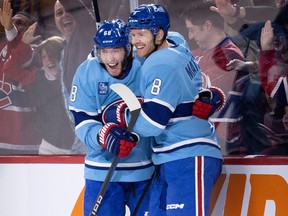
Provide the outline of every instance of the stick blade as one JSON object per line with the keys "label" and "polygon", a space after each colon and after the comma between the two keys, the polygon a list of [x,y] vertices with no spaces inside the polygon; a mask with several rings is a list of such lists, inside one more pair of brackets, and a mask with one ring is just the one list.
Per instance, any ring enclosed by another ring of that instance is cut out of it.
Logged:
{"label": "stick blade", "polygon": [[125,85],[121,83],[115,83],[110,86],[110,88],[120,96],[124,101],[127,105],[130,111],[131,112],[135,110],[141,109],[141,105],[139,101],[130,88]]}

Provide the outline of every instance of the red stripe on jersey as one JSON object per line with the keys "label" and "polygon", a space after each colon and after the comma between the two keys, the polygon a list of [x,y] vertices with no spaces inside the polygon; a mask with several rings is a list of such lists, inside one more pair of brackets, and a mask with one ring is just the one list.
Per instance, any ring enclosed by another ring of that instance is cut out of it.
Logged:
{"label": "red stripe on jersey", "polygon": [[196,210],[197,216],[203,216],[205,215],[204,204],[204,190],[203,183],[204,185],[203,172],[203,163],[204,157],[198,156],[195,160],[195,166],[196,170],[195,177],[196,189],[195,187],[196,193],[196,197],[195,195],[196,201]]}

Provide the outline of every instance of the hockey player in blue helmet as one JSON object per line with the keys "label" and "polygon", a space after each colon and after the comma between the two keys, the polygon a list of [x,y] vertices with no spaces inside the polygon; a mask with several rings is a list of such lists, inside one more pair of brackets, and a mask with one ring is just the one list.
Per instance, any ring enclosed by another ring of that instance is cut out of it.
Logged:
{"label": "hockey player in blue helmet", "polygon": [[[104,51],[108,51],[104,49],[113,48],[124,48],[125,53],[122,68],[125,69],[125,68],[128,64],[132,62],[132,58],[131,45],[129,41],[126,23],[123,20],[119,19],[115,19],[117,20],[107,21],[105,22],[100,24],[100,27],[96,34],[94,38],[95,45],[94,48],[91,53],[91,56],[96,57],[94,56],[98,57],[99,62],[104,66],[105,66],[105,60],[106,56],[104,53],[101,58],[100,53]],[[119,76],[123,76],[125,72],[125,70],[124,70],[120,73],[115,75]],[[110,68],[108,64],[106,69]],[[115,76],[112,72],[111,76]]]}
{"label": "hockey player in blue helmet", "polygon": [[214,86],[205,91],[203,96],[201,70],[187,46],[183,37],[176,34],[169,38],[170,19],[166,9],[160,5],[154,4],[146,4],[138,6],[130,15],[128,21],[131,43],[136,48],[138,57],[146,58],[142,66],[140,88],[144,101],[141,112],[133,129],[139,135],[143,137],[155,136],[157,142],[152,145],[153,152],[152,160],[159,168],[159,172],[153,180],[151,187],[151,197],[149,211],[149,216],[163,216],[171,215],[175,216],[208,215],[211,192],[214,185],[221,173],[223,159],[218,138],[213,124],[206,119],[216,110],[222,107],[225,100],[223,92]]}
{"label": "hockey player in blue helmet", "polygon": [[122,83],[126,85],[134,92],[136,96],[140,96],[139,85],[140,87],[141,64],[132,58],[131,49],[126,28],[126,24],[121,20],[103,21],[94,38],[96,56],[88,59],[79,66],[74,77],[70,97],[69,109],[73,113],[75,120],[75,130],[76,134],[83,142],[87,148],[87,153],[85,157],[85,172],[84,215],[88,216],[91,211],[115,154],[118,154],[120,159],[108,187],[97,213],[98,216],[125,216],[125,205],[129,207],[130,212],[136,215],[144,215],[148,212],[149,192],[145,193],[145,188],[154,170],[153,164],[151,160],[151,146],[155,138],[147,138],[141,137],[136,146],[136,137],[126,131],[125,125],[120,125],[107,120],[115,118],[115,109],[123,102],[119,96],[108,87],[114,83]]}

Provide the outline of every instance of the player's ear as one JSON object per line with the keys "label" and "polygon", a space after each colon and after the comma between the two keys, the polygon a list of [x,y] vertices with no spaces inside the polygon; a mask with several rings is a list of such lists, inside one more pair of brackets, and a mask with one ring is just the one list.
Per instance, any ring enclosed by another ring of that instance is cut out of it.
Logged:
{"label": "player's ear", "polygon": [[160,45],[163,41],[165,39],[164,36],[165,35],[163,29],[159,28],[158,32],[155,39],[155,43],[156,45]]}

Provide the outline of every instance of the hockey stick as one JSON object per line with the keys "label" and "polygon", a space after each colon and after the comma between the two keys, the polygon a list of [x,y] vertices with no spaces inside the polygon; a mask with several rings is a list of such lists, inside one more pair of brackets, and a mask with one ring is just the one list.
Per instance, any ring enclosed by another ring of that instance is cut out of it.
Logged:
{"label": "hockey stick", "polygon": [[[141,109],[141,105],[137,98],[134,94],[127,86],[123,84],[117,83],[118,84],[113,84],[109,87],[118,94],[123,100],[127,105],[129,109],[131,114],[131,118],[127,128],[127,132],[130,132],[135,124],[138,117]],[[109,183],[118,163],[119,159],[117,153],[114,157],[110,167],[103,183],[97,196],[96,202],[95,203],[90,214],[90,216],[95,216],[102,201],[106,191]]]}
{"label": "hockey stick", "polygon": [[96,23],[96,31],[97,31],[100,25],[100,20],[101,22],[100,18],[100,14],[97,0],[92,0],[95,17]]}

